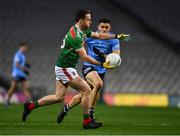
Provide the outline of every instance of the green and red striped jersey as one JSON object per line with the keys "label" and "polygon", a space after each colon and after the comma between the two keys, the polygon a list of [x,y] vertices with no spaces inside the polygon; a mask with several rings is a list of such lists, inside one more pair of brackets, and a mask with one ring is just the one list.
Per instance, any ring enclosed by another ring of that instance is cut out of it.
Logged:
{"label": "green and red striped jersey", "polygon": [[63,40],[63,44],[61,46],[61,50],[60,50],[58,58],[56,62],[56,66],[64,68],[71,68],[69,67],[75,68],[78,62],[79,58],[79,56],[75,51],[83,47],[83,44],[82,46],[85,37],[91,37],[92,33],[89,29],[83,32],[75,25],[71,27]]}

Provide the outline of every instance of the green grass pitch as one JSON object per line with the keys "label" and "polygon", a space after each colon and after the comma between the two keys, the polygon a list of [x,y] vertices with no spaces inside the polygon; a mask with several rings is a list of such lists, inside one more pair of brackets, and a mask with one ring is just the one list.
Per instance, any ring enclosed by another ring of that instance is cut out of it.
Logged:
{"label": "green grass pitch", "polygon": [[27,120],[24,124],[21,120],[22,109],[22,105],[12,105],[8,108],[6,108],[2,105],[0,105],[0,135],[7,134],[14,134],[18,135],[23,134],[21,135],[31,134],[44,135],[42,134],[51,135],[57,134],[70,135],[108,135],[115,134],[113,135],[138,134],[145,134],[143,135],[152,134],[180,134],[180,109],[176,108],[155,108],[121,107],[111,107],[103,105],[98,105],[96,109],[96,116],[99,121],[103,122],[104,126],[102,128],[91,130],[83,130],[82,125],[82,116],[81,109],[79,106],[75,108],[70,111],[62,124],[56,124],[56,117],[61,107],[60,105],[56,104],[55,105],[44,107],[37,109],[32,112]]}

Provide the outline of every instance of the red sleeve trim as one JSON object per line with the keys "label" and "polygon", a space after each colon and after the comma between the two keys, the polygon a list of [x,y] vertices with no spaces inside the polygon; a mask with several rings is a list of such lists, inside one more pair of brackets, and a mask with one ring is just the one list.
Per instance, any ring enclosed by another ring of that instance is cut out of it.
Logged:
{"label": "red sleeve trim", "polygon": [[76,36],[75,29],[74,31],[74,27],[73,25],[70,29],[70,34],[72,38],[75,38]]}

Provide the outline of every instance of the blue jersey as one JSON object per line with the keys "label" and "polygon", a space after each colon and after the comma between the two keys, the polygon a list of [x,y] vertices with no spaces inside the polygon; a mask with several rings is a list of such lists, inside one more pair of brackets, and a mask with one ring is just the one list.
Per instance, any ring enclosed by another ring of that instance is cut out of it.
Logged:
{"label": "blue jersey", "polygon": [[[101,52],[107,55],[111,53],[115,50],[120,50],[120,43],[118,39],[101,40],[100,39],[87,38],[85,41],[87,46],[87,51],[88,55],[97,60],[98,61],[102,62],[104,61],[102,57],[101,59],[97,54],[94,53],[93,49],[94,47],[100,51]],[[91,66],[95,67],[98,73],[100,73],[100,74],[105,72],[107,70],[101,66],[96,65],[86,62],[84,62],[84,65]]]}
{"label": "blue jersey", "polygon": [[19,68],[16,66],[16,62],[17,62],[21,65],[19,66],[25,67],[25,63],[26,59],[25,54],[20,51],[17,51],[14,57],[13,61],[13,65],[12,76],[14,77],[18,76],[22,77],[26,77],[26,74],[23,72],[25,71],[23,71]]}

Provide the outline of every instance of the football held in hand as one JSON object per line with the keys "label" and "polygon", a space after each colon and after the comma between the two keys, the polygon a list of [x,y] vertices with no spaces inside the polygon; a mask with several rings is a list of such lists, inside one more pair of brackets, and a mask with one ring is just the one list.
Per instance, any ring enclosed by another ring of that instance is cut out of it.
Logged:
{"label": "football held in hand", "polygon": [[120,66],[121,62],[121,59],[119,55],[115,53],[112,53],[108,54],[106,58],[106,62],[109,62],[110,67],[111,66],[116,66],[114,67]]}

